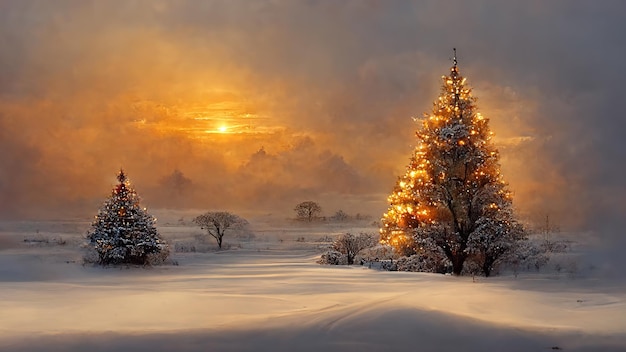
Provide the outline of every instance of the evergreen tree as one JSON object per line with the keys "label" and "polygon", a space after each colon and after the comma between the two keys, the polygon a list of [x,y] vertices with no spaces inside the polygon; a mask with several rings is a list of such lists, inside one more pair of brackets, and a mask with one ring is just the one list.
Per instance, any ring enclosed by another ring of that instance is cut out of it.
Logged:
{"label": "evergreen tree", "polygon": [[404,255],[409,256],[415,254],[438,263],[447,262],[453,273],[459,275],[468,259],[488,277],[495,265],[514,249],[516,242],[524,237],[524,231],[513,217],[511,195],[500,174],[499,156],[491,141],[492,133],[489,128],[488,120],[477,111],[476,102],[465,79],[460,75],[455,50],[454,63],[448,76],[444,76],[440,95],[434,102],[431,114],[425,115],[417,132],[417,144],[404,175],[400,176],[388,200],[391,206],[382,218],[381,242],[392,246]]}
{"label": "evergreen tree", "polygon": [[110,197],[104,204],[92,224],[92,228],[87,237],[89,243],[98,255],[98,263],[103,265],[114,264],[135,264],[144,265],[150,263],[150,258],[160,254],[160,258],[164,259],[168,253],[167,244],[162,240],[155,227],[155,219],[147,213],[146,209],[139,206],[140,199],[135,191],[131,186],[124,172],[121,169],[117,177],[119,183],[114,188]]}

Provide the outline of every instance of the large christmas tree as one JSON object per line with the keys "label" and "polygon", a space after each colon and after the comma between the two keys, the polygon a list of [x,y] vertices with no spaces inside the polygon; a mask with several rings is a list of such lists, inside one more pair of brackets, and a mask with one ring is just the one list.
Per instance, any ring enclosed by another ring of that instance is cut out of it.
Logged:
{"label": "large christmas tree", "polygon": [[135,264],[144,265],[150,263],[150,257],[164,259],[167,255],[167,244],[162,240],[155,227],[155,219],[147,213],[146,209],[140,207],[138,195],[131,186],[124,172],[121,169],[117,177],[119,183],[114,188],[110,197],[104,204],[92,224],[92,228],[87,237],[89,243],[98,255],[98,262],[103,265],[114,264]]}
{"label": "large christmas tree", "polygon": [[417,255],[437,271],[451,271],[458,275],[470,264],[489,276],[495,265],[513,251],[517,242],[524,237],[524,230],[513,218],[511,196],[500,174],[499,156],[491,141],[492,133],[489,128],[488,120],[477,111],[476,102],[466,81],[460,74],[455,50],[454,63],[448,76],[444,76],[440,96],[434,101],[432,112],[425,115],[417,132],[417,145],[404,175],[400,176],[388,200],[390,205],[382,220],[381,242],[392,246],[405,256]]}

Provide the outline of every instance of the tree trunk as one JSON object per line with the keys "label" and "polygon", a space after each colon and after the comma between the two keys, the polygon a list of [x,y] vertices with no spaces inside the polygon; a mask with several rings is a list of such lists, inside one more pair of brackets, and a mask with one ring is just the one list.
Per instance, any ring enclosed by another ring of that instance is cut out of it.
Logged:
{"label": "tree trunk", "polygon": [[483,274],[486,276],[484,277],[489,277],[492,270],[492,267],[494,260],[490,260],[490,258],[486,258],[482,266]]}
{"label": "tree trunk", "polygon": [[451,259],[453,266],[453,274],[458,276],[462,274],[461,273],[463,269],[464,262],[467,256],[464,252],[460,252],[462,253],[454,255]]}

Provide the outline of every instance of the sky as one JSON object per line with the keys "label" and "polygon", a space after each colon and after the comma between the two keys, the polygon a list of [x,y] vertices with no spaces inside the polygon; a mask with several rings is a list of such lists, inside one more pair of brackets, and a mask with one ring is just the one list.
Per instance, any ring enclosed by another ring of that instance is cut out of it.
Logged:
{"label": "sky", "polygon": [[338,210],[380,217],[387,206],[386,197],[406,166],[415,143],[416,118],[428,112],[452,63],[452,48],[457,48],[460,70],[474,91],[480,113],[489,119],[501,157],[502,173],[512,191],[519,216],[541,227],[547,216],[551,226],[566,229],[598,229],[621,220],[626,213],[624,179],[626,151],[621,137],[626,126],[626,116],[620,106],[626,48],[625,2],[619,1],[337,1],[295,1],[267,0],[181,1],[0,0],[0,218],[91,217],[110,192],[119,168],[124,168],[147,208],[188,208],[292,215],[294,205],[307,199],[319,202],[327,216]]}

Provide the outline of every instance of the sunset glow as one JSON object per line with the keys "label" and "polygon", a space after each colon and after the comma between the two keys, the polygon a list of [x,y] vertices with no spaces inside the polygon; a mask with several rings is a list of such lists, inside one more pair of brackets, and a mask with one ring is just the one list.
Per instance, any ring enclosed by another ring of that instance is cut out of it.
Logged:
{"label": "sunset glow", "polygon": [[[10,5],[10,0],[0,13],[3,33],[12,39],[2,55],[0,102],[3,160],[13,170],[2,179],[7,199],[17,198],[0,206],[10,213],[32,208],[31,202],[44,209],[70,209],[69,204],[84,199],[100,199],[98,190],[109,184],[104,176],[124,165],[138,184],[150,185],[142,194],[150,206],[165,206],[173,199],[159,191],[161,180],[178,168],[198,189],[187,202],[198,207],[227,198],[234,206],[250,206],[251,199],[274,199],[270,206],[289,210],[295,198],[312,198],[324,194],[339,205],[347,197],[368,199],[364,211],[375,215],[385,209],[389,188],[414,145],[415,117],[428,110],[438,89],[438,78],[449,66],[450,47],[459,46],[459,61],[471,77],[481,112],[490,118],[497,148],[501,149],[502,170],[515,194],[518,210],[543,218],[547,212],[576,223],[589,210],[574,199],[584,184],[598,179],[567,171],[585,169],[589,161],[604,163],[595,149],[570,147],[570,141],[601,148],[597,141],[611,141],[610,134],[620,128],[606,128],[608,121],[594,113],[609,105],[601,95],[589,97],[575,87],[590,86],[597,78],[586,72],[590,84],[569,84],[561,78],[576,79],[579,67],[593,67],[596,57],[582,58],[585,65],[552,64],[541,61],[564,56],[551,43],[536,50],[503,43],[478,51],[482,44],[442,37],[442,30],[451,31],[450,25],[421,19],[441,12],[437,5],[425,12],[412,3],[381,5],[390,15],[380,19],[382,28],[399,25],[395,30],[367,30],[366,22],[352,29],[343,16],[351,12],[350,19],[377,17],[381,12],[367,1],[348,6],[341,2],[325,5],[297,2],[289,6],[267,2],[262,13],[236,2],[216,2],[212,11],[191,2],[165,2],[152,6],[140,1],[122,8],[101,3],[93,6],[88,2],[70,6],[62,1],[37,8]],[[481,27],[461,28],[471,4],[458,4],[450,19],[455,31],[473,33],[472,38],[486,38]],[[542,5],[542,11],[530,11],[520,4],[517,13],[531,21],[561,16],[558,6]],[[535,67],[528,68],[519,58],[536,51]],[[512,6],[502,4],[489,10],[505,17]],[[576,48],[581,42],[558,37],[564,48]],[[412,33],[427,41],[408,41],[396,33]],[[398,22],[389,19],[415,13],[419,18]],[[494,16],[478,16],[487,29]],[[599,50],[568,52],[572,58]],[[185,20],[198,14],[207,17],[201,22]],[[527,83],[529,70],[536,73],[537,81]],[[295,27],[285,18],[309,23]],[[329,11],[341,18],[326,22]],[[58,182],[72,187],[47,187]],[[224,192],[220,197],[201,193]],[[520,28],[511,28],[512,33],[524,33]],[[332,41],[322,39],[341,33]],[[370,40],[381,45],[373,49]],[[546,35],[536,37],[540,44]]]}

